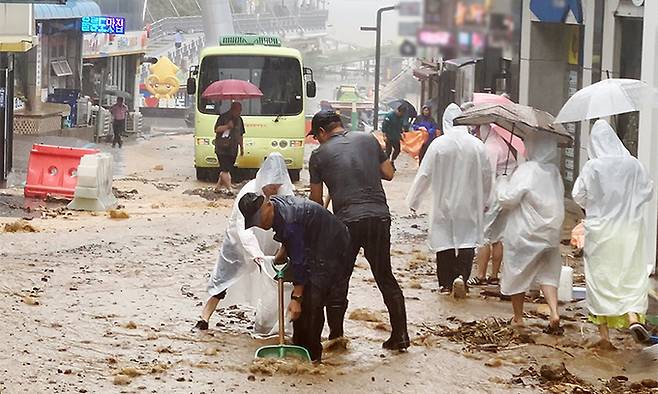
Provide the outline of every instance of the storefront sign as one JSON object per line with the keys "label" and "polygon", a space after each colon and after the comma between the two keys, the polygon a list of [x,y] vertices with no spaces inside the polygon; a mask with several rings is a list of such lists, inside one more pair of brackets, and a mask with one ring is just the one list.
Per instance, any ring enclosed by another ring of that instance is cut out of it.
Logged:
{"label": "storefront sign", "polygon": [[583,23],[583,19],[582,0],[531,0],[530,7],[531,10],[538,19],[543,22],[560,23],[564,23],[567,19],[570,12],[572,13],[578,23]]}
{"label": "storefront sign", "polygon": [[116,56],[145,53],[148,41],[146,32],[140,31],[132,31],[120,36],[116,36],[108,34],[92,33],[83,34],[83,58],[92,58]]}
{"label": "storefront sign", "polygon": [[125,18],[108,16],[94,16],[92,17],[82,17],[81,24],[81,31],[84,33],[101,33],[122,35],[126,33],[125,28]]}
{"label": "storefront sign", "polygon": [[418,31],[417,40],[420,46],[446,46],[450,44],[451,40],[451,33],[446,31],[437,30],[429,28],[423,28]]}

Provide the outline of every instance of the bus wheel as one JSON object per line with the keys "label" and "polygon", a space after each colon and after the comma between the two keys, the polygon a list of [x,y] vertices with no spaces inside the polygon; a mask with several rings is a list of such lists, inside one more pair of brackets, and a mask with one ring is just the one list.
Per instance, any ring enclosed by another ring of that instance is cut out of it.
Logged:
{"label": "bus wheel", "polygon": [[207,181],[216,182],[218,178],[218,170],[215,168],[203,168],[197,167],[196,170],[196,174],[197,180],[202,181]]}
{"label": "bus wheel", "polygon": [[291,179],[292,182],[296,182],[300,181],[300,176],[301,170],[297,169],[298,170],[289,170],[289,175]]}

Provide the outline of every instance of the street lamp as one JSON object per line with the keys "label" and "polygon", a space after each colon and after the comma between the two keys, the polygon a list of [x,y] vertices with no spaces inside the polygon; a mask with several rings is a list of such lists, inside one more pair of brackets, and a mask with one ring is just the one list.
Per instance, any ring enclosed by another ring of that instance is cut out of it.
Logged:
{"label": "street lamp", "polygon": [[389,6],[378,9],[377,14],[377,23],[376,27],[361,26],[361,31],[372,31],[376,32],[376,43],[375,66],[374,108],[374,116],[373,121],[374,130],[378,130],[379,112],[379,97],[381,50],[381,39],[382,17],[383,12],[391,11],[396,9],[396,6]]}

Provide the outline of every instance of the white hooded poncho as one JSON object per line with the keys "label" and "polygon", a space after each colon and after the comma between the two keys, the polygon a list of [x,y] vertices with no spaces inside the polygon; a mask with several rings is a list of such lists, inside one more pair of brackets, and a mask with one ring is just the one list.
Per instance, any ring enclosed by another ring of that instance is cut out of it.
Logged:
{"label": "white hooded poncho", "polygon": [[417,210],[423,200],[431,200],[428,192],[430,188],[432,192],[430,222],[430,237],[429,244],[432,251],[439,252],[451,249],[472,248],[483,244],[483,214],[490,191],[492,173],[484,145],[480,140],[468,133],[467,127],[453,125],[453,120],[463,112],[455,103],[446,108],[443,118],[443,135],[435,139],[429,147],[407,197],[407,204],[412,209]]}
{"label": "white hooded poncho", "polygon": [[217,295],[230,288],[225,301],[226,306],[241,304],[256,308],[256,320],[253,333],[260,335],[271,335],[277,331],[277,284],[273,281],[274,271],[268,264],[260,268],[253,260],[258,257],[273,256],[281,245],[273,239],[273,232],[255,228],[245,229],[245,220],[238,208],[238,201],[247,193],[263,194],[262,188],[267,185],[281,184],[278,195],[293,195],[294,187],[290,179],[284,159],[279,153],[271,153],[263,163],[255,178],[243,187],[236,198],[220,250],[218,260],[208,285],[208,291],[211,296]]}
{"label": "white hooded poncho", "polygon": [[558,160],[558,152],[557,141],[551,137],[533,133],[524,140],[526,148],[528,160],[519,166],[509,179],[499,178],[498,199],[504,211],[507,211],[507,225],[504,232],[505,258],[501,280],[501,294],[512,295],[526,292],[533,284],[558,286],[561,268],[559,245],[561,230],[564,218],[564,187],[557,164]]}
{"label": "white hooded poncho", "polygon": [[588,305],[591,314],[598,316],[621,316],[631,312],[645,315],[648,305],[649,273],[654,269],[645,245],[647,222],[646,207],[653,194],[653,185],[640,162],[631,156],[608,123],[600,119],[595,124],[591,132],[589,150],[590,159],[584,167],[574,185],[572,194],[575,201],[586,210],[584,255]]}

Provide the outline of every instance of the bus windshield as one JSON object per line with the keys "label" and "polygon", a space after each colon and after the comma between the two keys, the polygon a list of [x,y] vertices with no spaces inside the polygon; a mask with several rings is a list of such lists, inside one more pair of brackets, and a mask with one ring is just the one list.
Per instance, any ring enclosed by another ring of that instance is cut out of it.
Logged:
{"label": "bus windshield", "polygon": [[198,108],[201,113],[217,115],[227,111],[230,106],[230,100],[219,101],[209,101],[202,98],[202,94],[211,83],[220,80],[233,79],[249,81],[260,88],[264,95],[259,99],[242,100],[243,108],[242,115],[251,116],[286,116],[299,115],[303,109],[303,92],[300,60],[289,57],[238,55],[219,55],[205,57],[201,64],[199,77],[200,81],[198,99]]}

